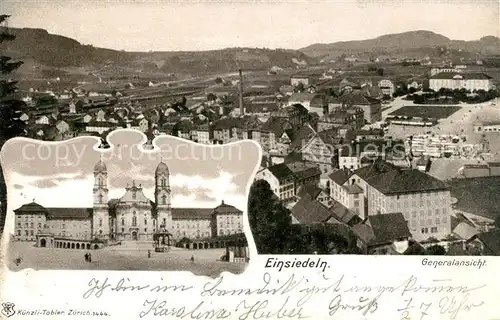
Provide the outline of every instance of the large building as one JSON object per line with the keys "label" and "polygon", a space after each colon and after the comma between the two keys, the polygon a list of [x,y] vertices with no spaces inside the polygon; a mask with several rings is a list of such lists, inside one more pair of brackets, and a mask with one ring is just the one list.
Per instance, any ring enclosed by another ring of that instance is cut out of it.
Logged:
{"label": "large building", "polygon": [[418,241],[425,240],[431,237],[438,239],[442,239],[451,233],[451,201],[450,188],[443,182],[431,176],[416,169],[403,169],[383,161],[376,161],[371,165],[353,171],[343,170],[331,175],[330,187],[332,199],[340,202],[353,211],[357,211],[362,219],[366,219],[368,216],[398,212],[402,212],[414,239]]}
{"label": "large building", "polygon": [[108,177],[106,165],[101,160],[94,166],[93,208],[46,208],[34,202],[26,204],[15,210],[15,239],[23,241],[36,241],[38,236],[43,235],[56,246],[54,242],[100,239],[104,241],[152,241],[154,232],[166,230],[175,241],[183,238],[196,239],[206,239],[215,237],[243,233],[243,213],[238,209],[223,202],[215,208],[171,208],[171,191],[169,181],[170,174],[168,166],[162,162],[157,166],[155,173],[155,182],[154,201],[144,195],[142,185],[137,186],[134,182],[126,188],[125,194],[119,199],[108,199]]}
{"label": "large building", "polygon": [[308,164],[300,161],[289,163],[281,163],[259,170],[256,175],[255,180],[264,180],[268,182],[271,188],[271,189],[280,200],[287,201],[294,200],[298,193],[300,187],[307,185],[318,185],[321,173],[317,166],[312,164]]}
{"label": "large building", "polygon": [[483,90],[487,91],[493,88],[492,77],[484,73],[466,73],[446,72],[442,72],[429,77],[429,88],[438,91],[442,88],[447,89],[466,89],[471,91],[476,90]]}

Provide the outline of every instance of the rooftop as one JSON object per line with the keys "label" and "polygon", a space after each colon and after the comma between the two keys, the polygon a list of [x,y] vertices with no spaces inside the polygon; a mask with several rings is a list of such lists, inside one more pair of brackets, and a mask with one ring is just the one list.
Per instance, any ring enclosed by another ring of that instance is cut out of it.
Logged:
{"label": "rooftop", "polygon": [[471,80],[487,80],[492,79],[492,77],[484,73],[461,73],[445,72],[441,72],[430,77],[430,79],[455,79],[462,80],[460,79]]}
{"label": "rooftop", "polygon": [[449,186],[442,181],[432,176],[422,172],[417,169],[405,169],[397,167],[381,160],[375,160],[373,164],[356,170],[355,173],[367,182],[371,186],[383,193],[387,195],[394,194],[419,193],[424,192],[445,190],[449,190]]}
{"label": "rooftop", "polygon": [[293,216],[302,224],[311,224],[322,223],[331,218],[333,214],[328,208],[319,202],[307,196],[300,199],[294,206],[291,210]]}
{"label": "rooftop", "polygon": [[403,214],[398,212],[399,213],[393,213],[381,214],[370,216],[365,224],[356,225],[353,227],[353,231],[370,246],[389,244],[400,239],[407,239],[412,236],[405,219],[404,218]]}
{"label": "rooftop", "polygon": [[447,184],[451,187],[450,191],[452,197],[457,199],[457,201],[453,206],[455,209],[494,220],[498,215],[499,200],[498,196],[500,193],[500,176],[490,176],[486,177],[464,178],[453,179],[449,180]]}

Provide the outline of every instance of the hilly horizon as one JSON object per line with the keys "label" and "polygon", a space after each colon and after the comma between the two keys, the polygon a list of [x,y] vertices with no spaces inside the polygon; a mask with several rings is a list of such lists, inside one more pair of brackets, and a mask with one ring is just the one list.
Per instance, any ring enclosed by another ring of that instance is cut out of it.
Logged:
{"label": "hilly horizon", "polygon": [[298,51],[281,49],[274,50],[262,48],[226,48],[218,50],[202,51],[164,51],[134,52],[102,48],[82,44],[72,38],[48,33],[45,29],[27,28],[9,28],[9,32],[16,36],[15,40],[3,44],[5,54],[20,60],[28,60],[46,66],[58,68],[73,67],[80,67],[109,65],[139,69],[147,71],[168,73],[183,72],[201,73],[206,72],[233,72],[240,68],[249,70],[270,68],[276,66],[284,68],[315,63],[315,60]]}
{"label": "hilly horizon", "polygon": [[418,30],[384,35],[378,37],[364,40],[344,41],[329,43],[316,43],[298,50],[313,58],[335,57],[344,54],[362,53],[387,54],[422,53],[420,54],[432,53],[436,47],[443,47],[452,50],[483,54],[498,54],[500,51],[500,38],[491,35],[483,37],[477,40],[468,41],[462,40],[453,40],[445,36],[431,31],[423,30]]}
{"label": "hilly horizon", "polygon": [[50,33],[44,29],[28,28],[8,28],[17,37],[14,41],[3,43],[5,55],[51,68],[83,67],[98,68],[109,65],[119,68],[138,69],[148,72],[171,73],[183,72],[190,73],[233,72],[238,69],[262,70],[277,66],[283,68],[295,68],[299,66],[308,66],[317,64],[321,59],[332,58],[347,54],[366,53],[370,54],[429,55],[437,55],[436,48],[444,48],[478,54],[498,54],[500,50],[500,37],[486,36],[474,41],[452,40],[442,35],[429,31],[421,30],[381,36],[373,39],[336,42],[328,44],[314,44],[298,50],[286,49],[247,48],[227,48],[204,51],[153,51],[147,52],[115,50],[85,45],[71,38]]}

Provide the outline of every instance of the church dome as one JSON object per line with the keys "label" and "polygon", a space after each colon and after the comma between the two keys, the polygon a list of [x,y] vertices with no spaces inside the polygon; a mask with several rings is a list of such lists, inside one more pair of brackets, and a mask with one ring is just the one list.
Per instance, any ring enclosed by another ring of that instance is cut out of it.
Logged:
{"label": "church dome", "polygon": [[163,162],[160,162],[156,169],[155,173],[156,175],[163,174],[167,174],[169,173],[169,169],[167,165]]}
{"label": "church dome", "polygon": [[106,172],[107,170],[105,163],[101,160],[99,162],[98,161],[94,167],[94,172]]}

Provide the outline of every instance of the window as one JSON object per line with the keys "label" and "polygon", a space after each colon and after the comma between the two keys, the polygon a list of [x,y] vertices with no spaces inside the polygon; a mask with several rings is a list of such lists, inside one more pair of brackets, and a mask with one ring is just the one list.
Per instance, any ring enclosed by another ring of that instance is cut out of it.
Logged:
{"label": "window", "polygon": [[102,233],[102,230],[99,230],[99,234],[102,235],[103,231]]}
{"label": "window", "polygon": [[103,222],[101,217],[99,220],[99,227],[102,227],[102,222]]}
{"label": "window", "polygon": [[124,228],[123,229],[122,227],[121,232],[124,233]]}
{"label": "window", "polygon": [[165,205],[166,203],[166,195],[163,195],[162,198],[162,204]]}
{"label": "window", "polygon": [[65,229],[66,226],[63,222],[62,227],[62,229]]}
{"label": "window", "polygon": [[17,230],[17,236],[21,236],[21,230]]}
{"label": "window", "polygon": [[28,230],[25,230],[25,236],[28,236],[29,235]]}
{"label": "window", "polygon": [[144,228],[144,232],[147,232],[147,228]]}
{"label": "window", "polygon": [[144,225],[147,225],[147,219],[144,219]]}
{"label": "window", "polygon": [[17,223],[17,225],[20,229],[21,227],[21,223]]}
{"label": "window", "polygon": [[437,233],[438,231],[437,227],[432,227],[431,229],[431,233]]}
{"label": "window", "polygon": [[163,218],[163,226],[166,226],[166,218]]}
{"label": "window", "polygon": [[33,236],[34,235],[34,231],[32,230],[30,230],[30,235]]}
{"label": "window", "polygon": [[132,199],[136,199],[137,193],[136,191],[133,191],[132,195]]}
{"label": "window", "polygon": [[42,227],[41,223],[38,223],[38,228],[41,229]]}
{"label": "window", "polygon": [[103,196],[101,193],[99,196],[99,203],[103,203]]}
{"label": "window", "polygon": [[122,226],[125,225],[124,217],[123,219],[122,217],[121,222]]}
{"label": "window", "polygon": [[137,226],[137,218],[138,217],[134,216],[132,218],[132,226],[135,227]]}
{"label": "window", "polygon": [[154,219],[152,222],[153,222],[153,228],[156,224],[155,220]]}
{"label": "window", "polygon": [[32,229],[33,227],[34,229],[34,223],[32,221],[30,225]]}

